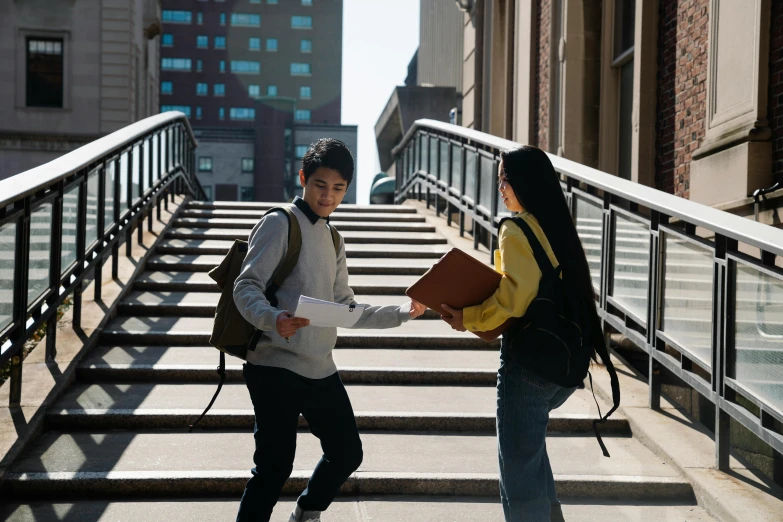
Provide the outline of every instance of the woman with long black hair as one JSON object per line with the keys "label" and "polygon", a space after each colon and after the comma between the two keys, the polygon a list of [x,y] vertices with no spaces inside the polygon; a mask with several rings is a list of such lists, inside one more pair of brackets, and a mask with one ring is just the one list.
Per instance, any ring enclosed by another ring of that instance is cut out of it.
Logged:
{"label": "woman with long black hair", "polygon": [[[577,389],[562,387],[543,378],[520,365],[509,353],[509,335],[503,336],[497,386],[497,426],[501,498],[506,522],[563,520],[546,447],[546,434],[550,411],[562,405]],[[546,153],[536,147],[523,146],[502,153],[498,176],[499,191],[506,208],[529,225],[554,267],[561,266],[563,283],[569,298],[582,301],[590,316],[587,320],[591,350],[591,358],[595,360],[595,346],[605,342],[596,310],[588,262],[566,202],[558,177]],[[506,220],[499,232],[499,251],[495,251],[495,267],[503,276],[496,292],[482,304],[458,310],[443,306],[451,315],[442,317],[456,330],[489,331],[501,326],[510,318],[523,317],[528,307],[537,295],[542,274],[526,235],[514,221]]]}

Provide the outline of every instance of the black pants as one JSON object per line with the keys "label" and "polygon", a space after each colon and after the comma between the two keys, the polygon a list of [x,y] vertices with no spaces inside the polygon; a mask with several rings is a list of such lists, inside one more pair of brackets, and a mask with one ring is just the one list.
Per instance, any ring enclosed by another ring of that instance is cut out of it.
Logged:
{"label": "black pants", "polygon": [[240,505],[237,522],[268,522],[286,481],[292,472],[295,453],[298,421],[300,413],[305,417],[312,433],[320,440],[323,454],[297,504],[304,510],[325,511],[333,500],[342,484],[361,464],[363,456],[362,446],[352,407],[342,381],[337,373],[323,379],[309,379],[285,369],[244,364],[243,374],[253,403],[255,415],[255,446],[253,476],[247,483]]}

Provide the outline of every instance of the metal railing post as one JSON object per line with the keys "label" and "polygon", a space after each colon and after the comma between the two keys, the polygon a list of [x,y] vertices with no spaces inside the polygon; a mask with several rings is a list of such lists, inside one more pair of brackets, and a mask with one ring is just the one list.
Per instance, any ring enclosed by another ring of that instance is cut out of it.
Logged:
{"label": "metal railing post", "polygon": [[[97,235],[100,242],[99,249],[103,246],[102,245],[105,228],[105,162],[99,169],[98,205],[97,208]],[[96,263],[94,271],[94,301],[101,301],[102,285],[103,261],[103,256],[99,254],[99,257]]]}
{"label": "metal railing post", "polygon": [[139,245],[143,244],[144,226],[143,228],[144,222],[145,212],[142,206],[144,190],[144,177],[146,173],[146,163],[144,160],[144,153],[146,150],[146,140],[143,140],[139,146],[139,162],[138,160],[139,170],[138,176],[139,182],[139,197],[140,205],[138,213],[137,226],[137,241]]}
{"label": "metal railing post", "polygon": [[652,210],[650,224],[650,254],[647,311],[647,343],[649,347],[648,362],[648,404],[651,409],[660,410],[661,382],[660,366],[655,358],[659,311],[661,291],[661,272],[663,261],[663,248],[660,240],[659,225],[666,219],[658,212]]}
{"label": "metal railing post", "polygon": [[[120,177],[122,156],[120,155],[114,160],[113,177],[114,175],[113,206],[113,218],[116,229],[115,235],[119,236],[120,217],[121,215],[120,206],[121,202],[120,198],[121,186],[121,182]],[[118,279],[119,257],[119,240],[114,242],[112,249],[112,279]]]}
{"label": "metal railing post", "polygon": [[125,232],[125,244],[126,250],[125,254],[128,258],[132,257],[133,221],[133,215],[132,211],[133,207],[133,176],[134,164],[133,160],[134,152],[132,147],[128,150],[127,157],[128,166],[126,170],[127,182],[127,186],[126,190],[128,205],[128,220]]}
{"label": "metal railing post", "polygon": [[[79,184],[79,192],[77,209],[77,233],[76,237],[77,261],[76,267],[74,274],[79,280],[84,271],[86,242],[86,224],[87,202],[87,188],[89,173],[85,172],[79,175],[83,178]],[[73,318],[73,323],[76,328],[81,327],[83,283],[84,282],[80,280],[77,284],[74,291]]]}
{"label": "metal railing post", "polygon": [[[62,243],[64,186],[63,182],[59,182],[57,188],[57,195],[52,204],[52,225],[50,247],[50,272],[49,277],[50,287],[52,291],[47,301],[47,305],[51,308],[56,308],[59,298],[59,290],[61,281]],[[54,361],[56,356],[57,310],[47,323],[45,361]]]}
{"label": "metal railing post", "polygon": [[18,354],[11,358],[9,401],[9,407],[15,407],[21,405],[22,385],[22,358],[21,347],[26,339],[29,271],[30,237],[30,226],[31,216],[30,197],[28,196],[14,206],[23,211],[21,217],[17,222],[15,242],[16,248],[14,263],[14,275],[13,319],[16,328],[11,338],[12,344],[18,347]]}

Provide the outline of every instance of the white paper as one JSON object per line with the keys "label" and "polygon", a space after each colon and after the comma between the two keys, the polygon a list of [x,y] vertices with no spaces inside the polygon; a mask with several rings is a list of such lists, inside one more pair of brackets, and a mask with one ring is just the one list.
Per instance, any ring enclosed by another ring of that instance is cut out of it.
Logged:
{"label": "white paper", "polygon": [[365,309],[365,305],[361,305],[349,306],[327,301],[320,300],[305,296],[300,296],[295,314],[295,316],[305,318],[310,321],[310,326],[323,327],[332,327],[349,328],[355,325]]}

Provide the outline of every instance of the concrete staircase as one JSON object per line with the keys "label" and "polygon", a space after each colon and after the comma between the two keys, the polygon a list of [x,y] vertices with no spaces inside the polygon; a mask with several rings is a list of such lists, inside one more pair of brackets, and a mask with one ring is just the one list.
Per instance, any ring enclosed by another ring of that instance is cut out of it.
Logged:
{"label": "concrete staircase", "polygon": [[[253,412],[238,360],[229,360],[228,383],[198,431],[189,435],[187,425],[199,414],[215,390],[218,352],[207,345],[219,293],[205,272],[217,264],[235,238],[244,238],[269,204],[191,203],[180,215],[119,308],[119,315],[105,328],[99,345],[81,362],[75,383],[48,412],[46,431],[27,450],[6,477],[4,500],[14,499],[0,511],[4,520],[233,520],[253,459]],[[377,331],[340,330],[335,357],[355,410],[364,445],[365,461],[343,488],[344,494],[324,516],[323,521],[500,521],[495,430],[495,387],[499,345],[453,330],[431,313],[398,329]],[[627,421],[617,414],[603,429],[611,458],[603,458],[590,428],[597,413],[592,397],[583,389],[552,415],[548,446],[567,521],[703,521],[712,520],[695,502],[691,485],[632,436]],[[387,304],[405,302],[404,290],[450,248],[445,238],[410,206],[343,206],[331,219],[346,240],[351,284],[360,303]],[[293,474],[272,520],[284,521],[320,456],[319,442],[307,432],[303,419]]]}

